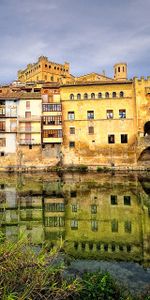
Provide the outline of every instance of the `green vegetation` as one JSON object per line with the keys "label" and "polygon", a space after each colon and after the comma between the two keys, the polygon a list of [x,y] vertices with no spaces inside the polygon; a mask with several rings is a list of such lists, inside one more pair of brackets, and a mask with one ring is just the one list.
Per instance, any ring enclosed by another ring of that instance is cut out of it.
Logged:
{"label": "green vegetation", "polygon": [[31,247],[26,239],[22,238],[16,243],[13,243],[8,241],[4,241],[4,238],[1,234],[0,243],[0,299],[5,300],[40,300],[38,299],[73,300],[106,300],[150,300],[150,290],[146,291],[144,295],[137,297],[131,296],[129,292],[123,288],[111,277],[109,273],[103,273],[99,272],[91,273],[85,273],[75,278],[65,275],[65,268],[63,264],[59,263],[59,250],[50,252],[44,247],[38,251],[37,248]]}

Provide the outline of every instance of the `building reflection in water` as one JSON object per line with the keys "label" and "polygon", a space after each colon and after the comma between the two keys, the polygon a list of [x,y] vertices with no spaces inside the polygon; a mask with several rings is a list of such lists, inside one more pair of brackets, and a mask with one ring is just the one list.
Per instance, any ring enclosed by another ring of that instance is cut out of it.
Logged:
{"label": "building reflection in water", "polygon": [[73,174],[64,174],[62,179],[57,176],[41,175],[39,178],[35,175],[28,179],[25,175],[12,180],[5,175],[5,179],[0,181],[0,221],[1,229],[7,239],[17,240],[21,233],[27,236],[32,243],[36,244],[40,244],[45,241],[52,247],[59,244],[63,240],[64,251],[78,258],[108,259],[123,260],[131,260],[138,261],[142,263],[148,263],[150,259],[150,201],[148,183],[147,179],[140,175],[139,180],[137,175],[128,176],[100,174],[87,174],[83,175]]}

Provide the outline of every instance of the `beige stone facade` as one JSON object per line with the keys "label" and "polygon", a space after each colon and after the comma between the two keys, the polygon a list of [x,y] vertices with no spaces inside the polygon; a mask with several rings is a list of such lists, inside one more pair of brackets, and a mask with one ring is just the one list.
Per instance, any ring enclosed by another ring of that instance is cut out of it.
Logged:
{"label": "beige stone facade", "polygon": [[[6,125],[7,129],[12,122],[16,123],[16,130],[13,135],[7,135],[2,128],[0,135],[5,135],[7,140],[7,145],[11,145],[12,152],[5,149],[0,149],[1,153],[7,154],[7,160],[12,161],[8,154],[13,153],[15,158],[15,153],[21,155],[15,159],[19,162],[24,157],[23,164],[49,166],[60,164],[67,166],[73,166],[82,164],[96,168],[99,166],[120,167],[137,167],[141,165],[146,168],[150,163],[150,109],[149,105],[150,97],[150,78],[144,79],[142,76],[141,79],[134,78],[130,80],[127,79],[127,63],[118,63],[114,65],[114,74],[113,78],[108,77],[104,74],[92,73],[77,77],[70,76],[69,65],[64,67],[65,71],[62,66],[54,69],[58,64],[52,64],[49,69],[50,63],[46,57],[40,57],[38,63],[41,64],[39,68],[40,76],[44,76],[45,69],[50,73],[52,68],[57,78],[48,83],[46,77],[41,77],[39,81],[37,77],[31,76],[37,71],[36,64],[28,66],[28,77],[18,77],[22,83],[16,81],[14,84],[0,88],[1,109],[6,106],[8,111],[13,104],[16,109],[15,119],[11,118],[11,123],[7,117]],[[1,115],[1,123],[5,121],[3,113]],[[23,71],[19,76],[25,76]],[[16,164],[14,158],[12,160],[14,165]],[[13,136],[13,142],[9,139]],[[64,76],[61,72],[65,72]],[[63,76],[64,80],[60,80]]]}
{"label": "beige stone facade", "polygon": [[70,74],[70,68],[69,63],[65,62],[64,64],[60,64],[49,61],[47,57],[43,56],[42,56],[40,57],[39,57],[37,62],[33,64],[28,64],[25,70],[19,70],[18,73],[18,80],[21,82],[36,82],[40,81],[47,82],[63,82],[71,79],[72,77]]}

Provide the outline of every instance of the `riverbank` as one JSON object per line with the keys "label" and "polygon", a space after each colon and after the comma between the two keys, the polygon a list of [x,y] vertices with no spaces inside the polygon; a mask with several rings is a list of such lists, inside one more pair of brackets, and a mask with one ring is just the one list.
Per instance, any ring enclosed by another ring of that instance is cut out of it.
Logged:
{"label": "riverbank", "polygon": [[101,270],[94,272],[85,271],[72,274],[66,272],[68,268],[65,264],[65,260],[59,257],[62,252],[61,248],[49,252],[47,248],[44,246],[40,249],[36,248],[29,244],[29,241],[22,238],[16,243],[3,240],[3,236],[1,234],[0,245],[0,298],[6,300],[18,300],[20,299],[25,300],[30,299],[34,300],[43,299],[54,299],[56,300],[61,299],[67,300],[71,299],[78,300],[95,300],[99,299],[120,300],[149,300],[150,294],[149,288],[139,295],[132,293],[124,286],[119,283],[119,273],[118,276],[118,280],[111,275],[106,271]]}
{"label": "riverbank", "polygon": [[82,165],[75,165],[61,166],[55,165],[57,166],[43,165],[24,165],[20,166],[16,165],[11,165],[7,166],[0,166],[0,172],[13,173],[22,173],[51,172],[81,172],[81,173],[94,171],[99,173],[102,172],[111,172],[115,171],[119,172],[130,171],[136,171],[134,172],[141,171],[150,171],[150,166],[148,165],[125,166],[102,166],[88,165],[90,166]]}

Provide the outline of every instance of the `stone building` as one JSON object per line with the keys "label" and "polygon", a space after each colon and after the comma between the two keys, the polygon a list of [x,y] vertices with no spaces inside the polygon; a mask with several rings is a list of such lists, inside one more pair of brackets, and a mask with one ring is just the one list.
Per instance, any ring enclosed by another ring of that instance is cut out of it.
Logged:
{"label": "stone building", "polygon": [[26,69],[18,71],[18,80],[21,82],[36,82],[40,81],[47,82],[65,82],[69,80],[74,77],[71,75],[70,74],[70,68],[69,63],[65,62],[64,64],[60,64],[53,62],[49,61],[47,57],[43,56],[42,56],[40,57],[39,57],[37,62],[33,64],[28,64],[26,68]]}
{"label": "stone building", "polygon": [[94,166],[102,165],[112,166],[135,165],[150,160],[150,141],[149,136],[150,132],[149,111],[150,79],[137,79],[127,80],[127,65],[123,63],[114,65],[114,79],[102,76],[94,80],[89,80],[89,75],[82,77],[82,81],[78,80],[72,83],[61,85],[60,90],[62,107],[63,141],[63,154],[64,164],[84,164]]}
{"label": "stone building", "polygon": [[[69,65],[60,65],[49,62],[47,58],[43,56],[39,58],[38,63],[28,66],[26,70],[18,73],[18,80],[9,86],[0,87],[1,119],[1,128],[0,137],[2,144],[0,150],[1,156],[7,156],[6,165],[35,165],[50,166],[58,164],[62,164],[66,166],[83,164],[96,168],[99,166],[130,166],[135,167],[139,164],[147,167],[150,161],[150,109],[149,105],[150,97],[150,78],[143,79],[134,78],[130,80],[127,77],[127,63],[118,63],[114,65],[114,78],[107,77],[104,72],[102,74],[94,73],[87,74],[77,77],[70,76]],[[53,80],[49,77],[54,75]]]}

